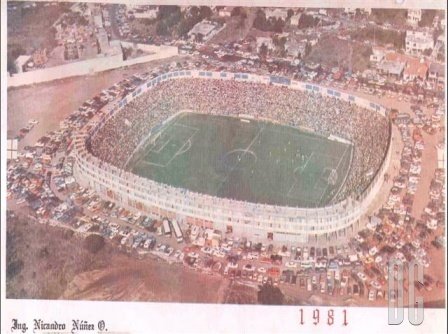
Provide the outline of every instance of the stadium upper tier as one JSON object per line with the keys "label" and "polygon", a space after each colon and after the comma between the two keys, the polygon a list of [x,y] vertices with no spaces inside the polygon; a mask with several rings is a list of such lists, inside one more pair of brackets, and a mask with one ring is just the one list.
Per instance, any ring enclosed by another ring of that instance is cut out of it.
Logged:
{"label": "stadium upper tier", "polygon": [[[178,215],[188,221],[197,220],[225,230],[230,226],[243,234],[275,233],[279,235],[305,235],[329,233],[348,226],[359,219],[369,201],[374,197],[382,182],[385,168],[390,157],[391,126],[385,108],[373,102],[328,88],[274,76],[260,76],[251,74],[185,70],[163,74],[148,81],[120,101],[105,107],[81,132],[75,141],[76,171],[79,181],[94,188],[100,193],[125,205],[160,215]],[[333,196],[332,205],[319,208],[298,208],[251,203],[219,198],[173,187],[134,175],[126,170],[130,159],[157,134],[170,117],[185,109],[208,114],[234,116],[243,115],[257,119],[265,119],[316,132],[323,136],[353,144],[353,153],[350,169],[342,186]]]}

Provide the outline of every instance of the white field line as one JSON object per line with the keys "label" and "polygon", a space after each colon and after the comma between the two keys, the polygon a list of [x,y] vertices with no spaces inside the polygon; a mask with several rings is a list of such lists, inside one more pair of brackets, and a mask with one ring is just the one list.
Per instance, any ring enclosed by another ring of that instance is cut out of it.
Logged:
{"label": "white field line", "polygon": [[247,147],[243,150],[243,155],[242,155],[240,160],[238,160],[228,173],[221,184],[218,189],[225,183],[230,175],[238,165],[239,163],[246,154],[246,153],[250,151],[250,149],[257,139],[261,134],[264,131],[265,127],[261,127],[259,131],[254,137]]}
{"label": "white field line", "polygon": [[342,187],[345,183],[350,172],[350,170],[352,163],[353,158],[354,148],[351,144],[350,146],[352,146],[351,153],[350,157],[349,170],[345,175],[344,179],[340,185],[338,190],[334,196],[332,197],[334,198],[338,195],[342,188]]}
{"label": "white field line", "polygon": [[143,159],[138,163],[142,163],[146,165],[153,165],[155,166],[164,168],[165,166],[160,164],[154,163]]}
{"label": "white field line", "polygon": [[166,163],[164,167],[167,167],[172,161],[173,160],[178,156],[186,144],[187,145],[189,141],[191,144],[191,140],[199,130],[200,129],[194,128],[195,129],[193,134],[188,138],[185,140],[183,144],[177,151],[170,160]]}
{"label": "white field line", "polygon": [[[306,168],[309,162],[314,154],[314,152],[313,150],[311,154],[308,158],[304,165],[305,166],[299,167],[300,171],[300,173],[301,175]],[[286,196],[293,199],[296,197],[291,197],[290,194],[293,189],[295,186],[298,180],[299,179],[295,178],[294,182],[288,192]]]}
{"label": "white field line", "polygon": [[[335,170],[337,171],[341,162],[343,161],[343,157],[344,158],[348,148],[351,145],[347,145],[342,156],[341,157],[337,165]],[[316,203],[318,204],[320,203],[329,186],[329,184],[327,181],[327,185],[322,193],[322,194],[318,202]]]}
{"label": "white field line", "polygon": [[179,123],[175,123],[174,126],[178,126],[194,130],[198,131],[199,129],[195,127],[190,126],[183,124]]}
{"label": "white field line", "polygon": [[160,153],[168,144],[171,140],[172,139],[168,139],[159,149],[156,150],[152,149],[156,146],[155,145],[148,151],[151,152]]}

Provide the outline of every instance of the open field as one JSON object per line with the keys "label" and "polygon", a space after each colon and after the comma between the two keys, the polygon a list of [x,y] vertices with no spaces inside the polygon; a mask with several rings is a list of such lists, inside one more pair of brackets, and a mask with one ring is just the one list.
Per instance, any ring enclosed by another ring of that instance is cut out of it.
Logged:
{"label": "open field", "polygon": [[57,130],[61,121],[82,105],[87,100],[92,98],[102,90],[108,88],[114,84],[136,73],[142,73],[161,65],[168,64],[174,61],[181,61],[189,58],[181,56],[176,56],[167,59],[157,60],[147,63],[133,65],[128,67],[115,69],[98,73],[92,75],[67,78],[39,84],[19,87],[17,88],[9,88],[7,94],[7,138],[13,138],[19,133],[19,129],[27,125],[29,118],[37,119],[40,123],[18,143],[20,149],[28,145],[34,145],[39,138],[51,131]]}
{"label": "open field", "polygon": [[225,26],[221,31],[211,38],[208,44],[214,44],[227,43],[237,41],[246,38],[253,25],[253,22],[256,16],[256,11],[251,8],[244,8],[245,13],[248,15],[245,19],[240,16],[235,16],[228,19]]}
{"label": "open field", "polygon": [[202,193],[220,197],[267,204],[310,207],[326,205],[342,185],[349,170],[352,146],[294,128],[263,121],[189,113],[181,113],[167,124],[155,141],[150,143],[132,168],[133,172],[156,181]]}
{"label": "open field", "polygon": [[351,64],[353,72],[359,71],[363,71],[369,67],[369,58],[372,53],[371,48],[359,42],[354,48],[349,41],[336,38],[332,36],[324,36],[319,41],[312,49],[311,53],[305,58],[308,60],[329,67],[342,67],[349,68]]}

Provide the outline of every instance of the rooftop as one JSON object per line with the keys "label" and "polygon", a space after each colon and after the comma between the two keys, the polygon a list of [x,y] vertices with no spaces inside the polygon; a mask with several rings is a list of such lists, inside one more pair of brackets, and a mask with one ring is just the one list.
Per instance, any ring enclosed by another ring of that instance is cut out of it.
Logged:
{"label": "rooftop", "polygon": [[378,67],[381,70],[388,72],[389,74],[400,75],[403,71],[405,67],[405,63],[403,62],[387,60],[379,64]]}
{"label": "rooftop", "polygon": [[267,18],[273,17],[286,19],[285,18],[287,17],[287,9],[277,8],[271,9],[273,8],[268,8],[266,9],[265,10],[265,14]]}
{"label": "rooftop", "polygon": [[444,77],[445,75],[445,67],[443,64],[437,63],[431,63],[429,67],[429,71],[433,73],[437,73],[438,76],[440,76]]}
{"label": "rooftop", "polygon": [[191,35],[194,34],[201,34],[204,36],[206,36],[216,28],[216,25],[213,24],[207,21],[203,21],[198,23],[190,30],[189,34]]}
{"label": "rooftop", "polygon": [[27,61],[31,59],[31,56],[29,55],[20,55],[20,57],[19,55],[15,61],[16,65],[19,66],[23,66]]}
{"label": "rooftop", "polygon": [[412,61],[408,61],[406,67],[404,71],[404,73],[412,76],[417,76],[423,78],[425,77],[428,70],[428,65],[424,62],[419,62],[419,61],[415,59]]}

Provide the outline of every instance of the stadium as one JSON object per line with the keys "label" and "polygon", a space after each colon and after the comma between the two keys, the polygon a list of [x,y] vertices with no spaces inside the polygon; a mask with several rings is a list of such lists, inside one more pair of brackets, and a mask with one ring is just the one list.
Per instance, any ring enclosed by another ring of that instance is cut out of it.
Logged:
{"label": "stadium", "polygon": [[176,218],[182,224],[192,224],[215,229],[232,236],[246,237],[253,241],[288,242],[304,242],[341,235],[358,223],[381,187],[391,154],[391,127],[386,108],[370,101],[329,88],[276,76],[194,70],[182,70],[161,74],[150,79],[118,102],[107,104],[75,137],[73,148],[75,160],[74,173],[79,183],[93,189],[103,197],[122,206],[160,217]]}

